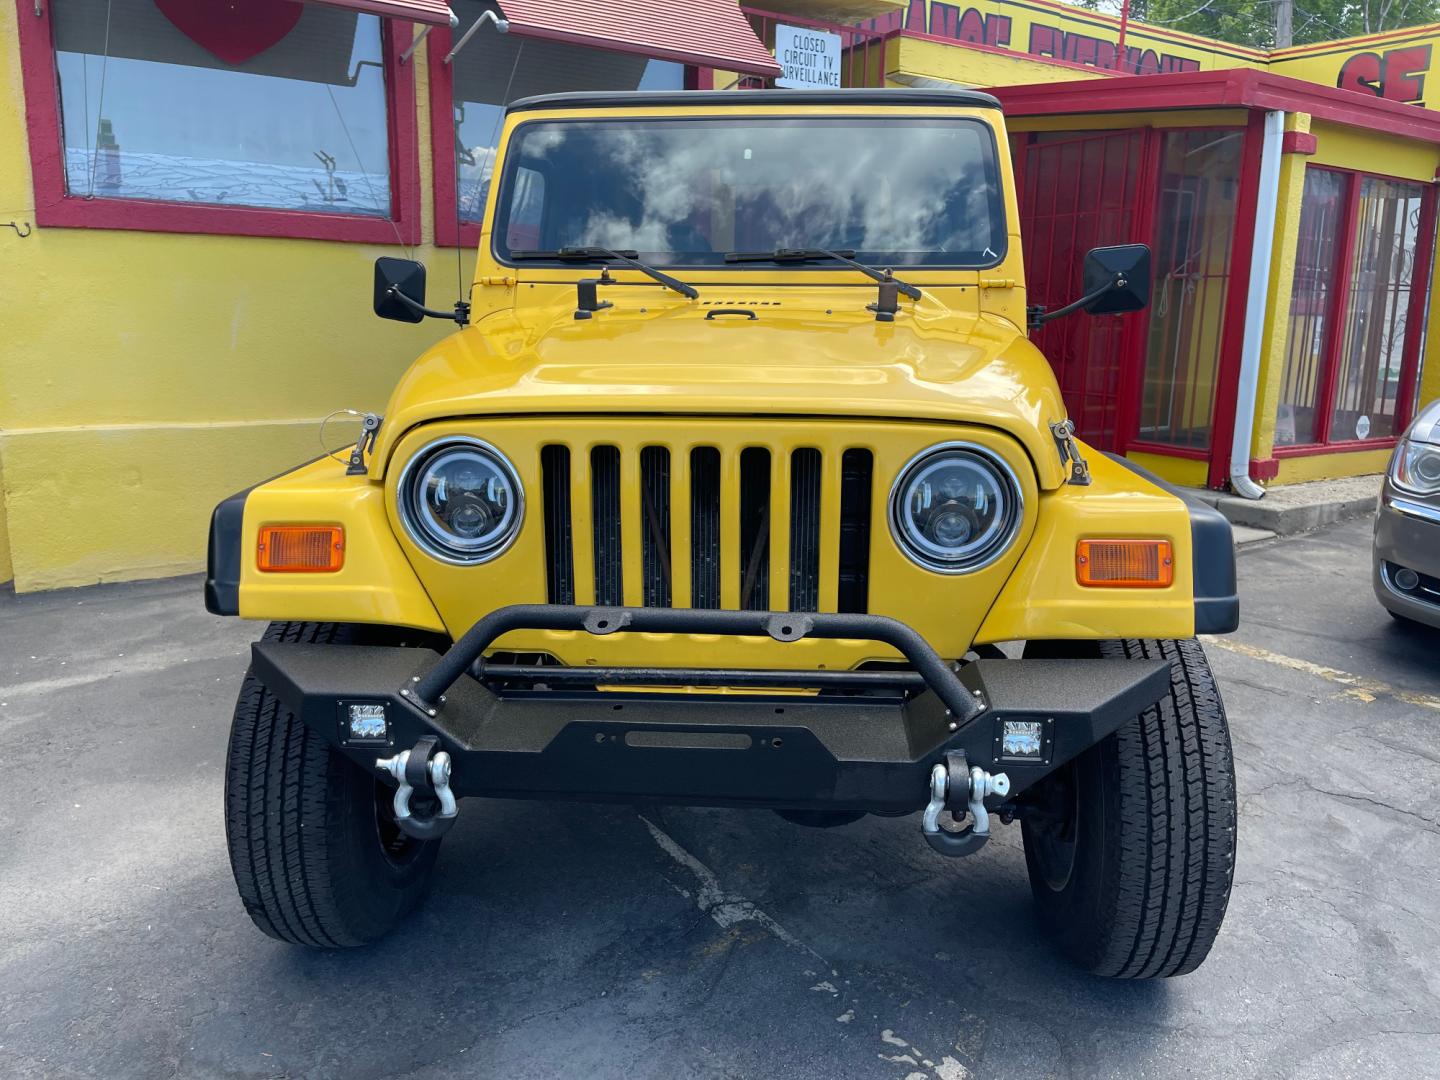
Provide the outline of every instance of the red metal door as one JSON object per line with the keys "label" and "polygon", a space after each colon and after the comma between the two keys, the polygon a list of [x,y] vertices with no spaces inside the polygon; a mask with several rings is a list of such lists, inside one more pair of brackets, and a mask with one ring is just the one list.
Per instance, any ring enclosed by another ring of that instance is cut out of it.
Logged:
{"label": "red metal door", "polygon": [[[1142,128],[1122,131],[1084,134],[1036,133],[1017,154],[1024,254],[1029,302],[1055,309],[1081,296],[1083,255],[1092,247],[1143,241],[1152,200],[1140,198],[1147,132]],[[1128,407],[1141,361],[1141,343],[1121,316],[1078,316],[1059,319],[1032,333],[1032,338],[1053,365],[1068,409],[1081,437],[1099,449],[1122,452],[1130,418]]]}

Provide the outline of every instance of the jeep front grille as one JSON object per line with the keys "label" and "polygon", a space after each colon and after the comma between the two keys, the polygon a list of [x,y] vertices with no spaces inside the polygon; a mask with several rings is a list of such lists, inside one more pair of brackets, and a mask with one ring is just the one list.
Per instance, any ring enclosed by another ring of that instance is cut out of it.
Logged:
{"label": "jeep front grille", "polygon": [[[572,447],[552,442],[541,449],[547,600],[556,604],[675,606],[715,609],[863,612],[867,611],[873,458],[870,449],[850,448],[831,461],[816,448],[690,446],[686,447],[594,445]],[[626,582],[627,555],[638,582]],[[588,525],[588,537],[577,538],[576,522]],[[828,546],[824,534],[827,524],[836,534]],[[626,550],[626,544],[638,545],[639,559]],[[593,580],[593,597],[584,594]]]}

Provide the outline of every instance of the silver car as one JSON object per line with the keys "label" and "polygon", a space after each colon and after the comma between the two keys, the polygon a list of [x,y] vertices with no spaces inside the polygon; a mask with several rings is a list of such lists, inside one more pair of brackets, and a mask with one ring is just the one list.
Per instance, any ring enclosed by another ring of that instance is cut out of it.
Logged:
{"label": "silver car", "polygon": [[1384,482],[1374,533],[1373,584],[1378,601],[1397,619],[1440,628],[1440,399],[1423,408],[1399,443]]}

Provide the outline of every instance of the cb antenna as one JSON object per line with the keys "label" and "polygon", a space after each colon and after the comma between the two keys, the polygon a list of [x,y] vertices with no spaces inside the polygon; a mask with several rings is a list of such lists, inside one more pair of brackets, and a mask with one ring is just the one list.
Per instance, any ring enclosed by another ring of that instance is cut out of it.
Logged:
{"label": "cb antenna", "polygon": [[[523,54],[523,39],[516,51],[499,108],[499,112],[486,146],[481,151],[488,151],[488,158],[482,156],[478,186],[483,188],[487,167],[493,173],[494,151],[499,127],[504,117],[516,71]],[[492,8],[484,11],[460,37],[442,60],[445,65],[452,64],[456,56],[469,42],[485,22],[492,22],[498,34],[509,34],[509,22]],[[463,280],[463,254],[465,246],[462,237],[461,191],[459,169],[459,155],[457,152],[455,164],[456,175],[455,198],[455,225],[457,268],[457,294],[467,296]],[[456,148],[463,148],[459,119],[452,119]]]}

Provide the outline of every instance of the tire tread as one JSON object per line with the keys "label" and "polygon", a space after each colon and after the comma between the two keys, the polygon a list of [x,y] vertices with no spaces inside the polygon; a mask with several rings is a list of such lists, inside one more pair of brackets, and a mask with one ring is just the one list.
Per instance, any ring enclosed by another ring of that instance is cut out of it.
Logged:
{"label": "tire tread", "polygon": [[[257,927],[270,936],[289,943],[323,948],[362,945],[374,935],[358,935],[338,903],[337,888],[345,886],[337,859],[336,823],[350,808],[343,804],[344,771],[354,767],[333,754],[327,744],[295,718],[251,671],[247,671],[236,705],[226,769],[225,800],[227,842],[232,870],[244,907]],[[347,644],[362,640],[359,627],[321,623],[273,623],[261,640],[282,643]]]}
{"label": "tire tread", "polygon": [[1030,864],[1032,884],[1043,919],[1076,961],[1095,974],[1120,978],[1168,977],[1192,972],[1207,957],[1226,912],[1234,870],[1236,809],[1233,759],[1223,703],[1198,640],[1127,639],[1096,642],[1043,643],[1037,654],[1169,661],[1172,676],[1168,694],[1075,762],[1097,787],[1083,805],[1100,815],[1095,849],[1089,855],[1095,870],[1067,886],[1067,899],[1049,892],[1034,863]]}
{"label": "tire tread", "polygon": [[1135,659],[1164,659],[1171,663],[1171,693],[1117,732],[1114,776],[1121,809],[1117,840],[1120,857],[1114,872],[1115,919],[1102,973],[1124,978],[1168,977],[1193,971],[1209,952],[1224,916],[1233,877],[1235,820],[1233,763],[1222,704],[1198,640],[1128,640],[1101,643],[1101,656]]}

